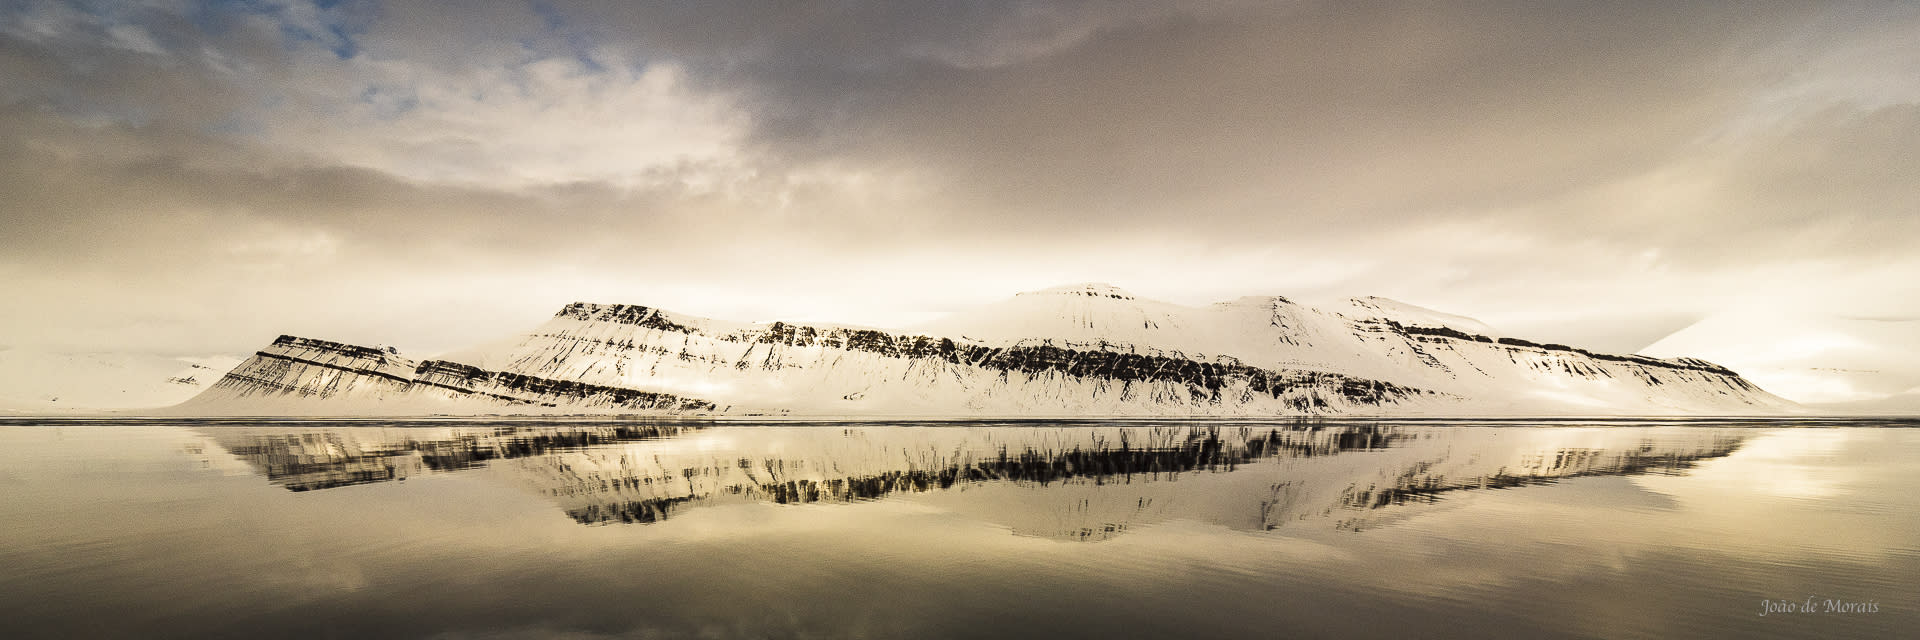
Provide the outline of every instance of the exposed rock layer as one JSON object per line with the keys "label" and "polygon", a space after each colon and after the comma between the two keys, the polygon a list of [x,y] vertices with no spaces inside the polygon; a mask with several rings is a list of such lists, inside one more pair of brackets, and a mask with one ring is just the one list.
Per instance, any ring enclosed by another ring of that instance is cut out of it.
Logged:
{"label": "exposed rock layer", "polygon": [[[852,415],[1052,415],[1609,414],[1744,414],[1789,412],[1794,406],[1761,390],[1726,368],[1696,359],[1620,356],[1496,335],[1480,322],[1377,298],[1355,299],[1338,311],[1323,311],[1277,297],[1248,298],[1197,309],[1144,300],[1100,284],[1025,293],[1001,305],[961,314],[911,333],[842,326],[792,323],[739,324],[692,317],[643,306],[575,303],[504,348],[450,360],[409,361],[393,350],[282,336],[184,409],[226,413],[684,413]],[[276,412],[273,400],[323,400]]]}
{"label": "exposed rock layer", "polygon": [[392,350],[284,335],[242,363],[204,393],[177,408],[188,413],[210,408],[225,413],[332,413],[346,414],[381,413],[390,410],[409,413],[466,412],[546,413],[584,411],[684,413],[712,411],[712,403],[675,395],[495,371],[444,360],[411,361]]}

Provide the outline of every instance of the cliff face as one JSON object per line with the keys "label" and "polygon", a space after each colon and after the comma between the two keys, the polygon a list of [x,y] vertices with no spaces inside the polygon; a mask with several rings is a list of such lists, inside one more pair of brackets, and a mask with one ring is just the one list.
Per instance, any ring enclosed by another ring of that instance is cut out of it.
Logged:
{"label": "cliff face", "polygon": [[395,349],[360,346],[284,335],[234,368],[205,392],[174,409],[178,414],[329,415],[449,413],[618,413],[639,412],[672,413],[710,411],[712,403],[665,394],[485,370],[459,363],[437,360],[417,362],[400,356]]}
{"label": "cliff face", "polygon": [[206,393],[202,409],[262,398],[352,399],[350,413],[499,412],[797,414],[824,415],[1170,415],[1729,414],[1781,413],[1793,408],[1722,367],[1698,360],[1618,356],[1501,336],[1477,321],[1377,298],[1354,299],[1325,311],[1276,297],[1246,298],[1198,309],[1144,300],[1105,285],[1076,285],[1031,293],[904,332],[821,324],[719,322],[641,306],[574,303],[503,349],[470,357],[492,368],[436,359],[417,363],[385,350],[283,336]]}
{"label": "cliff face", "polygon": [[405,393],[410,385],[414,363],[389,350],[283,335],[229,372],[206,392],[196,397],[195,401],[217,397],[235,399],[301,398],[322,399],[341,397],[388,399]]}
{"label": "cliff face", "polygon": [[[1391,379],[1414,380],[1473,399],[1470,405],[1497,405],[1551,413],[1591,413],[1712,414],[1776,413],[1793,409],[1795,405],[1771,395],[1730,370],[1702,360],[1683,358],[1668,360],[1596,353],[1562,345],[1536,343],[1522,339],[1465,334],[1451,329],[1400,325],[1394,321],[1354,321],[1356,332],[1379,347],[1379,352],[1408,370],[1403,374],[1384,373]],[[1558,405],[1567,410],[1552,411]]]}
{"label": "cliff face", "polygon": [[1145,300],[1096,284],[1023,294],[1008,302],[922,326],[914,333],[807,324],[727,325],[625,305],[571,305],[504,353],[493,356],[503,369],[537,376],[666,391],[711,399],[724,409],[827,414],[1053,415],[1548,414],[1741,414],[1786,412],[1793,408],[1724,368],[1698,360],[1619,356],[1495,335],[1485,324],[1380,298],[1356,299],[1329,312],[1278,298],[1248,298],[1197,309]]}
{"label": "cliff face", "polygon": [[506,371],[615,386],[657,389],[715,399],[722,407],[756,412],[954,414],[1200,414],[1204,415],[1342,413],[1361,409],[1445,401],[1436,393],[1332,372],[1285,370],[1252,366],[1229,359],[1207,360],[1153,348],[1118,349],[1113,345],[1057,345],[1045,340],[1002,345],[857,328],[776,323],[711,331],[664,321],[645,307],[593,306],[595,313],[582,315],[574,304],[530,335],[504,359]]}

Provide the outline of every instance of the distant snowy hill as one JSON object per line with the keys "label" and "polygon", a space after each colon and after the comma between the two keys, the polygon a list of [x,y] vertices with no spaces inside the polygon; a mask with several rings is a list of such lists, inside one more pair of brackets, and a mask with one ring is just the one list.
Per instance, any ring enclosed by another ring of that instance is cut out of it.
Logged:
{"label": "distant snowy hill", "polygon": [[1641,350],[1641,354],[1659,357],[1684,353],[1713,360],[1740,371],[1753,382],[1785,398],[1826,408],[1851,409],[1868,412],[1910,412],[1920,408],[1920,319],[1855,318],[1799,312],[1730,312],[1710,316]]}
{"label": "distant snowy hill", "polygon": [[20,349],[0,349],[0,412],[27,414],[63,414],[92,411],[168,407],[199,394],[242,360],[238,357],[220,356],[192,358],[94,353],[65,353]]}
{"label": "distant snowy hill", "polygon": [[1610,355],[1502,336],[1478,321],[1379,298],[1358,298],[1321,310],[1275,296],[1250,297],[1197,308],[1143,299],[1106,284],[1082,284],[1039,290],[902,331],[810,323],[731,323],[631,305],[574,303],[526,334],[426,361],[411,360],[394,351],[284,336],[177,411],[212,414],[630,413],[971,416],[1231,416],[1258,415],[1769,414],[1798,408],[1707,361]]}

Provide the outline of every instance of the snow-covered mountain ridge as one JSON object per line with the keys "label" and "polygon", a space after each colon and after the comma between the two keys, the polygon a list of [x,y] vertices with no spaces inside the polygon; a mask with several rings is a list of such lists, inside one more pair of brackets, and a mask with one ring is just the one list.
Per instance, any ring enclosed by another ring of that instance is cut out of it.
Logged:
{"label": "snow-covered mountain ridge", "polygon": [[1325,311],[1277,297],[1252,297],[1196,308],[1142,299],[1108,285],[1088,284],[1040,290],[903,331],[811,323],[730,323],[634,305],[574,303],[523,336],[442,360],[409,361],[394,351],[284,336],[181,410],[202,413],[686,413],[832,415],[1166,415],[1753,414],[1790,412],[1795,406],[1761,390],[1731,371],[1701,360],[1619,356],[1501,336],[1478,321],[1378,298],[1357,298]]}
{"label": "snow-covered mountain ridge", "polygon": [[393,349],[362,346],[284,335],[237,366],[205,392],[174,408],[176,413],[276,415],[295,414],[548,413],[564,406],[566,412],[581,410],[679,412],[713,410],[712,404],[663,394],[492,371],[444,360],[412,361]]}

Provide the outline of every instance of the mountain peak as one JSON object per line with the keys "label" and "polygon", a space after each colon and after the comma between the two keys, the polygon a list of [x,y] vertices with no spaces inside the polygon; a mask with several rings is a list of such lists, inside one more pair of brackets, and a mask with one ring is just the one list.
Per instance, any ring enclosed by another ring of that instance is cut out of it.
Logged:
{"label": "mountain peak", "polygon": [[1485,336],[1499,336],[1498,331],[1474,318],[1441,312],[1431,309],[1387,298],[1375,296],[1348,298],[1345,309],[1335,309],[1337,313],[1353,318],[1387,320],[1408,326],[1443,327],[1458,330],[1469,334]]}
{"label": "mountain peak", "polygon": [[1230,300],[1214,303],[1214,307],[1248,307],[1273,308],[1283,305],[1296,305],[1293,301],[1283,296],[1275,295],[1261,295],[1257,296],[1243,296]]}
{"label": "mountain peak", "polygon": [[1133,300],[1137,297],[1122,289],[1106,283],[1089,282],[1063,285],[1032,291],[1019,293],[1018,296],[1080,296],[1117,299],[1122,300]]}
{"label": "mountain peak", "polygon": [[1794,407],[1725,369],[1700,361],[1611,355],[1499,336],[1475,320],[1376,297],[1349,299],[1327,310],[1296,305],[1277,297],[1251,297],[1200,308],[1139,298],[1105,283],[1080,283],[1031,292],[922,324],[911,333],[781,323],[743,324],[684,316],[644,306],[576,303],[520,337],[425,361],[410,360],[386,349],[286,336],[253,355],[179,411],[252,412],[611,412],[860,415],[1312,415],[1366,413],[1739,413],[1792,411]]}

